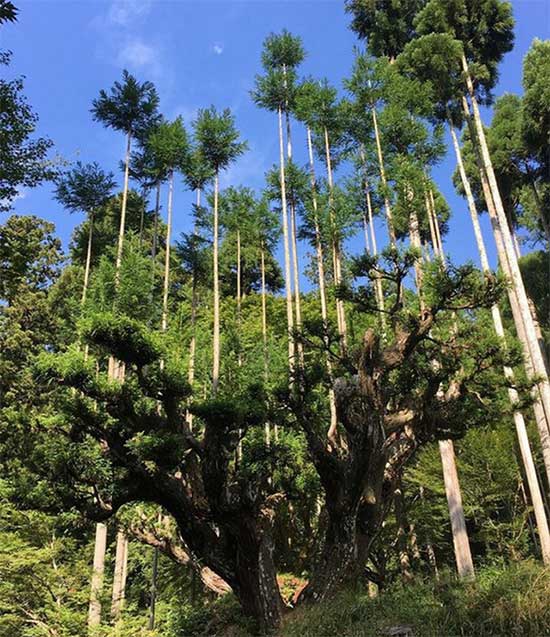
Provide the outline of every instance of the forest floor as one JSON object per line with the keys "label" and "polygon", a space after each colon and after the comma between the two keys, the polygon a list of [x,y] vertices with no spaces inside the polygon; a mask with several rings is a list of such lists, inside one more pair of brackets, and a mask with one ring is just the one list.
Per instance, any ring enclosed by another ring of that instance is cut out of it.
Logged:
{"label": "forest floor", "polygon": [[[463,585],[447,574],[441,574],[439,581],[427,581],[394,586],[372,599],[365,591],[344,591],[331,602],[308,608],[301,608],[288,614],[277,637],[384,637],[393,626],[409,626],[414,637],[550,637],[550,569],[545,569],[530,560],[507,567],[486,567],[478,571],[476,581]],[[227,599],[220,603],[190,614],[183,634],[187,637],[250,637],[254,634],[247,621],[239,617],[234,601]]]}

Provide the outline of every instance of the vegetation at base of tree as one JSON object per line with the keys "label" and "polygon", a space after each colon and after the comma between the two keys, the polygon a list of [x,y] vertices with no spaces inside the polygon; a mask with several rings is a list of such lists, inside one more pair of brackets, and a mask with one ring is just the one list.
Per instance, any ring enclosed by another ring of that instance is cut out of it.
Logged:
{"label": "vegetation at base of tree", "polygon": [[[545,106],[549,43],[536,40],[524,59],[522,95],[494,96],[501,60],[514,43],[511,4],[502,0],[349,0],[344,6],[363,45],[340,88],[321,78],[299,76],[307,54],[300,38],[286,30],[266,36],[251,99],[270,113],[279,156],[260,191],[240,183],[221,188],[220,178],[248,149],[229,108],[202,107],[193,122],[162,117],[156,86],[127,72],[92,102],[92,119],[126,137],[120,179],[94,161],[60,167],[47,158],[51,142],[34,136],[37,120],[17,81],[4,84],[9,123],[0,146],[0,205],[8,210],[19,188],[54,181],[54,198],[69,212],[84,213],[65,255],[53,225],[36,214],[10,215],[0,227],[0,637],[81,637],[229,635],[379,635],[393,625],[410,625],[416,635],[544,635],[548,630],[549,563],[550,387],[545,359],[550,343],[548,188],[550,117]],[[460,205],[450,207],[433,176],[446,153],[446,129],[451,135],[458,168],[453,180],[472,221],[480,263],[454,264],[445,251]],[[499,257],[493,271],[487,257],[478,214],[487,212]],[[12,3],[0,0],[0,28],[12,28],[19,15]],[[193,204],[178,201],[177,179],[193,192]],[[173,237],[174,214],[186,219],[188,233]],[[493,107],[491,122],[482,121],[479,106]]]}

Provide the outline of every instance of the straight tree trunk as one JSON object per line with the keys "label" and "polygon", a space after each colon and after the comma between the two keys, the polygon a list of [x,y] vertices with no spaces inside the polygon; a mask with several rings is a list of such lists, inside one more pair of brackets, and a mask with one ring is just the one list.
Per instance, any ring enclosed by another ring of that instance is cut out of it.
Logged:
{"label": "straight tree trunk", "polygon": [[88,220],[89,218],[89,228],[86,259],[85,266],[83,286],[81,298],[81,306],[84,306],[86,299],[89,282],[90,270],[91,266],[92,246],[93,241],[94,219],[94,212],[93,210],[89,212]]}
{"label": "straight tree trunk", "polygon": [[[294,198],[294,193],[291,194],[289,210],[290,214],[290,233],[292,257],[293,278],[294,290],[295,329],[299,332],[302,324],[301,309],[300,284],[299,278],[300,274],[298,253],[297,238],[296,210]],[[292,160],[292,147],[290,118],[288,110],[285,110],[287,141],[287,157],[289,164]],[[296,347],[300,364],[303,368],[304,359],[303,358],[303,346],[301,341],[297,341]]]}
{"label": "straight tree trunk", "polygon": [[[265,248],[263,238],[260,243],[260,259],[261,281],[261,315],[263,352],[264,366],[264,381],[267,387],[269,376],[268,342],[267,333],[267,297],[266,286],[265,263]],[[266,446],[270,447],[271,441],[271,432],[269,422],[266,422],[264,426],[264,438]]]}
{"label": "straight tree trunk", "polygon": [[455,459],[454,446],[451,440],[439,441],[440,454],[442,460],[445,489],[449,509],[455,555],[459,577],[463,579],[474,579],[475,575],[468,535],[465,522],[461,493]]}
{"label": "straight tree trunk", "polygon": [[[381,181],[384,189],[387,189],[387,181],[385,171],[384,161],[376,111],[374,105],[371,109],[375,136],[375,140],[379,165],[379,172]],[[386,192],[384,192],[384,203],[390,241],[390,243],[394,248],[396,245],[396,237],[392,214],[391,206]]]}
{"label": "straight tree trunk", "polygon": [[115,559],[115,567],[114,572],[112,593],[111,614],[113,621],[117,621],[120,617],[124,603],[127,568],[128,539],[123,531],[119,529],[117,536]]}
{"label": "straight tree trunk", "polygon": [[[310,175],[310,180],[312,191],[312,203],[313,209],[316,258],[322,321],[323,325],[323,336],[326,348],[328,349],[328,316],[326,292],[323,247],[319,222],[315,170],[311,131],[308,125],[306,129]],[[328,433],[329,440],[335,437],[337,429],[337,418],[333,385],[333,376],[331,360],[327,351],[326,362],[330,385],[329,394],[329,404],[331,417],[331,421]]]}
{"label": "straight tree trunk", "polygon": [[212,386],[212,393],[214,397],[217,393],[219,383],[220,361],[220,308],[219,287],[218,254],[219,229],[218,204],[219,174],[216,170],[214,189],[214,217],[213,240],[213,294],[214,298],[213,319],[213,363]]}
{"label": "straight tree trunk", "polygon": [[115,268],[115,288],[118,288],[120,277],[120,270],[122,261],[124,241],[128,191],[129,173],[129,163],[130,157],[132,136],[131,131],[128,131],[127,138],[125,161],[124,181],[119,230]]}
{"label": "straight tree trunk", "polygon": [[[512,282],[512,274],[509,259],[506,250],[501,226],[499,222],[490,186],[476,144],[473,149],[476,150],[480,171],[481,182],[492,226],[497,252],[502,269],[507,278]],[[517,287],[513,284],[508,291],[508,296],[518,337],[523,347],[525,364],[528,377],[532,378],[535,373],[535,366],[525,324],[525,314],[521,310]],[[545,409],[543,400],[544,395],[537,391],[540,387],[534,389],[534,399],[533,408],[541,442],[547,474],[550,478],[550,422]],[[466,119],[470,126],[471,137],[475,141],[475,133],[471,124],[469,109],[466,99],[464,97],[463,104]],[[529,312],[527,317],[532,318]]]}
{"label": "straight tree trunk", "polygon": [[[195,368],[196,340],[196,329],[197,307],[198,300],[197,297],[197,275],[195,266],[193,264],[192,281],[191,304],[191,337],[189,347],[188,382],[189,387],[193,387]],[[196,188],[196,204],[198,210],[201,205],[201,188]],[[186,413],[186,421],[192,430],[193,415],[187,408]],[[195,224],[195,237],[197,237],[197,230]]]}
{"label": "straight tree trunk", "polygon": [[162,332],[166,332],[168,320],[168,301],[169,291],[170,269],[170,248],[172,224],[173,190],[173,186],[174,176],[173,171],[170,171],[169,180],[169,184],[167,214],[167,223],[166,238],[164,271],[163,292],[162,319],[161,327]]}
{"label": "straight tree trunk", "polygon": [[161,185],[159,180],[156,186],[156,198],[154,219],[152,248],[151,253],[152,266],[151,289],[151,297],[153,297],[154,291],[156,271],[155,270],[157,253],[158,243],[158,226],[160,207],[160,195]]}
{"label": "straight tree trunk", "polygon": [[517,296],[520,313],[527,340],[535,374],[541,380],[537,383],[547,421],[550,422],[550,385],[544,359],[536,333],[530,310],[527,296],[513,244],[511,235],[492,164],[474,89],[465,57],[463,55],[462,62],[463,70],[466,76],[467,87],[473,110],[473,117],[483,170],[488,182],[496,214],[495,225],[500,231],[502,238],[504,250],[503,258],[508,262],[512,285]]}
{"label": "straight tree trunk", "polygon": [[[334,188],[330,145],[328,129],[324,126],[324,134],[325,152],[327,171],[327,177],[329,189],[329,213],[335,236],[332,238],[333,246],[334,278],[336,286],[341,285],[342,281],[341,254],[341,247],[337,232],[333,208],[333,190]],[[347,329],[344,303],[341,299],[337,298],[336,303],[339,331],[342,342],[342,350],[344,354],[347,349]]]}
{"label": "straight tree trunk", "polygon": [[157,589],[158,569],[159,549],[155,547],[153,552],[152,573],[151,578],[150,601],[149,607],[148,630],[153,631],[155,627],[155,620]]}
{"label": "straight tree trunk", "polygon": [[[482,267],[484,272],[490,272],[490,268],[484,241],[473,196],[468,178],[463,164],[462,155],[455,129],[450,121],[451,133],[459,170],[466,196]],[[539,398],[535,396],[534,410],[543,452],[543,457],[548,481],[550,485],[550,438],[544,417],[544,413]],[[494,306],[492,310],[495,330],[499,338],[504,338],[504,332],[501,315],[498,306]],[[525,426],[521,412],[517,418],[514,413],[514,418],[518,432],[518,439],[523,439],[523,430]],[[538,480],[531,485],[532,475],[525,464],[525,469],[531,493],[540,492]],[[518,306],[513,290],[509,290],[510,305],[514,308]],[[503,252],[498,231],[496,237],[498,241],[499,254]],[[526,454],[531,455],[530,448],[521,449],[522,457]],[[544,528],[549,525],[542,523],[542,532],[539,528],[539,533],[544,536]],[[525,363],[529,361],[529,352],[526,351]],[[532,376],[532,370],[528,367],[527,371],[528,376]],[[515,403],[514,394],[509,394],[513,404]],[[521,326],[521,317],[517,316],[518,322]],[[506,267],[503,262],[503,268],[506,273]],[[507,374],[511,373],[513,379],[513,373],[511,369]]]}
{"label": "straight tree trunk", "polygon": [[285,273],[285,286],[287,318],[289,370],[293,373],[295,362],[294,323],[292,292],[291,285],[291,273],[289,243],[289,235],[287,209],[286,187],[285,164],[282,115],[282,110],[279,106],[278,115],[279,151],[280,173],[281,204]]}
{"label": "straight tree trunk", "polygon": [[107,532],[107,526],[103,523],[98,523],[96,526],[94,552],[93,565],[88,616],[88,629],[91,633],[94,628],[100,625],[101,621],[101,595],[103,586]]}
{"label": "straight tree trunk", "polygon": [[[475,574],[466,524],[463,506],[459,479],[456,464],[454,445],[451,440],[441,440],[439,444],[439,448],[450,520],[457,571],[460,579],[475,579]],[[441,259],[442,265],[446,267],[445,255],[441,245],[438,220],[431,208],[431,203],[428,197],[427,213],[430,220],[430,228],[433,247],[436,256]]]}

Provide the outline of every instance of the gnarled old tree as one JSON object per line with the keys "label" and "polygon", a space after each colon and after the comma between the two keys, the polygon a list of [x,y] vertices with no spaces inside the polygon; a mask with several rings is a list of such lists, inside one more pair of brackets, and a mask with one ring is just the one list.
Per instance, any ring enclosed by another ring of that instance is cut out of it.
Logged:
{"label": "gnarled old tree", "polygon": [[[69,488],[64,491],[68,500],[100,521],[110,518],[126,503],[139,501],[160,504],[172,517],[189,556],[224,580],[233,590],[244,611],[255,618],[264,633],[279,625],[285,606],[277,582],[277,561],[271,531],[280,501],[287,495],[283,485],[272,478],[279,446],[267,447],[272,462],[257,465],[234,462],[239,437],[261,433],[268,417],[264,392],[259,386],[246,388],[240,396],[219,394],[213,399],[192,404],[195,420],[192,432],[185,418],[189,392],[184,373],[172,362],[159,337],[135,320],[99,314],[82,325],[87,340],[126,363],[125,383],[95,371],[95,363],[75,350],[60,354],[45,354],[37,366],[42,379],[48,379],[60,410],[56,417],[44,420],[66,435],[55,437],[62,449],[50,469],[50,479],[66,476]],[[502,412],[504,377],[498,371],[503,363],[515,363],[475,315],[478,308],[490,307],[502,291],[502,283],[491,275],[484,276],[471,267],[425,270],[423,308],[409,290],[402,299],[403,283],[418,257],[414,251],[401,255],[390,250],[385,265],[365,256],[355,263],[356,276],[367,277],[367,284],[348,290],[347,299],[368,314],[380,312],[372,286],[378,275],[385,279],[393,303],[386,309],[393,332],[384,341],[370,328],[346,360],[339,358],[334,380],[339,434],[330,440],[326,437],[331,414],[319,397],[328,379],[324,364],[305,368],[301,381],[289,389],[285,378],[281,378],[279,399],[286,407],[285,426],[301,430],[325,494],[326,525],[315,526],[322,538],[310,537],[320,548],[310,570],[310,579],[297,601],[320,601],[332,595],[343,582],[362,573],[392,500],[396,476],[420,446],[436,440],[460,437],[467,428],[486,421],[491,410]],[[154,533],[149,543],[161,546],[165,540]],[[61,473],[59,458],[67,458]],[[319,348],[326,342],[319,336]]]}

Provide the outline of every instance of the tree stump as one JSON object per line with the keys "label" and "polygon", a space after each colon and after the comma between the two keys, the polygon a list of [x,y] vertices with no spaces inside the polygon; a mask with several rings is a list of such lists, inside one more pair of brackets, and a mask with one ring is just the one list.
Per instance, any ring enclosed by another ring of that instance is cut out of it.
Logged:
{"label": "tree stump", "polygon": [[389,637],[414,637],[413,630],[412,632],[412,627],[403,625],[401,626],[395,626],[388,629],[385,634]]}

